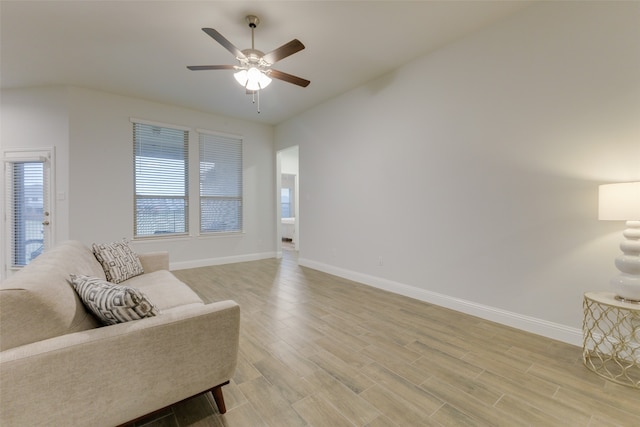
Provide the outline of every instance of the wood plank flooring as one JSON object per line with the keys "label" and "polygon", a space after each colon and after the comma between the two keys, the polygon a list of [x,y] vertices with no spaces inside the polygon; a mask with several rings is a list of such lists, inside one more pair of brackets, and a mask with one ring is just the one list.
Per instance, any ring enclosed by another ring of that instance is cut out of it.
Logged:
{"label": "wood plank flooring", "polygon": [[139,422],[134,426],[209,426],[213,427],[264,426],[371,426],[640,426],[640,391],[605,381],[582,366],[580,348],[538,336],[298,266],[293,252],[285,251],[285,258],[175,271],[176,275],[195,290],[205,301],[232,299],[240,303],[242,315],[239,360],[235,377],[223,390],[228,411],[224,416],[219,414],[210,395],[193,398]]}

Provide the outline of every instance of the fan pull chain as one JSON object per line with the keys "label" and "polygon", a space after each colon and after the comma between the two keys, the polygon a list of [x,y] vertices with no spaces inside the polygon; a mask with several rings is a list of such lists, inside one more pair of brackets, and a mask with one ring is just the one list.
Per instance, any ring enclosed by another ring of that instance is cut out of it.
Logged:
{"label": "fan pull chain", "polygon": [[257,113],[260,114],[260,94],[259,96],[260,90],[257,91],[254,91],[252,94],[252,103],[256,104],[256,93],[257,95]]}

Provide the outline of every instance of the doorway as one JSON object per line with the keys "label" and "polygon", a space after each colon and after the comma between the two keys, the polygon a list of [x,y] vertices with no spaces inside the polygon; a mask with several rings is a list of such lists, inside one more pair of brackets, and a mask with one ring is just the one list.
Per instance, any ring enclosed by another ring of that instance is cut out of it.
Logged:
{"label": "doorway", "polygon": [[54,150],[8,150],[3,153],[5,168],[4,223],[3,256],[3,267],[2,276],[6,277],[28,264],[50,246],[52,239],[51,225],[53,216],[51,198],[52,155]]}
{"label": "doorway", "polygon": [[298,251],[300,243],[299,224],[300,224],[299,197],[299,147],[295,146],[282,150],[278,151],[277,156],[278,172],[277,198],[278,214],[277,216],[278,244],[279,253],[283,250],[289,250]]}

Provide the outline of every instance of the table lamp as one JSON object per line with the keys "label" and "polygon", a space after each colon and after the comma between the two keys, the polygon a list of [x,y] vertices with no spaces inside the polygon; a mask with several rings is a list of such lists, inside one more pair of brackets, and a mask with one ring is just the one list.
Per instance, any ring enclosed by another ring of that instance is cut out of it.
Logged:
{"label": "table lamp", "polygon": [[615,259],[615,265],[621,273],[610,281],[617,298],[624,301],[640,303],[640,182],[599,185],[599,220],[626,220],[626,228],[622,234],[626,239],[619,245],[623,253]]}

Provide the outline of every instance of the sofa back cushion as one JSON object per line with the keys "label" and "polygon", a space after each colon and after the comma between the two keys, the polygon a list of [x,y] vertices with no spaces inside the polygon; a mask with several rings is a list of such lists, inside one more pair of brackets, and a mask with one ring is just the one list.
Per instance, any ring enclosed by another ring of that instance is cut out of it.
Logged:
{"label": "sofa back cushion", "polygon": [[68,280],[71,274],[86,275],[105,278],[104,271],[90,249],[78,241],[66,241],[46,251],[17,273],[0,284],[0,351],[26,344],[69,333],[95,328],[98,324],[94,317],[89,314]]}

